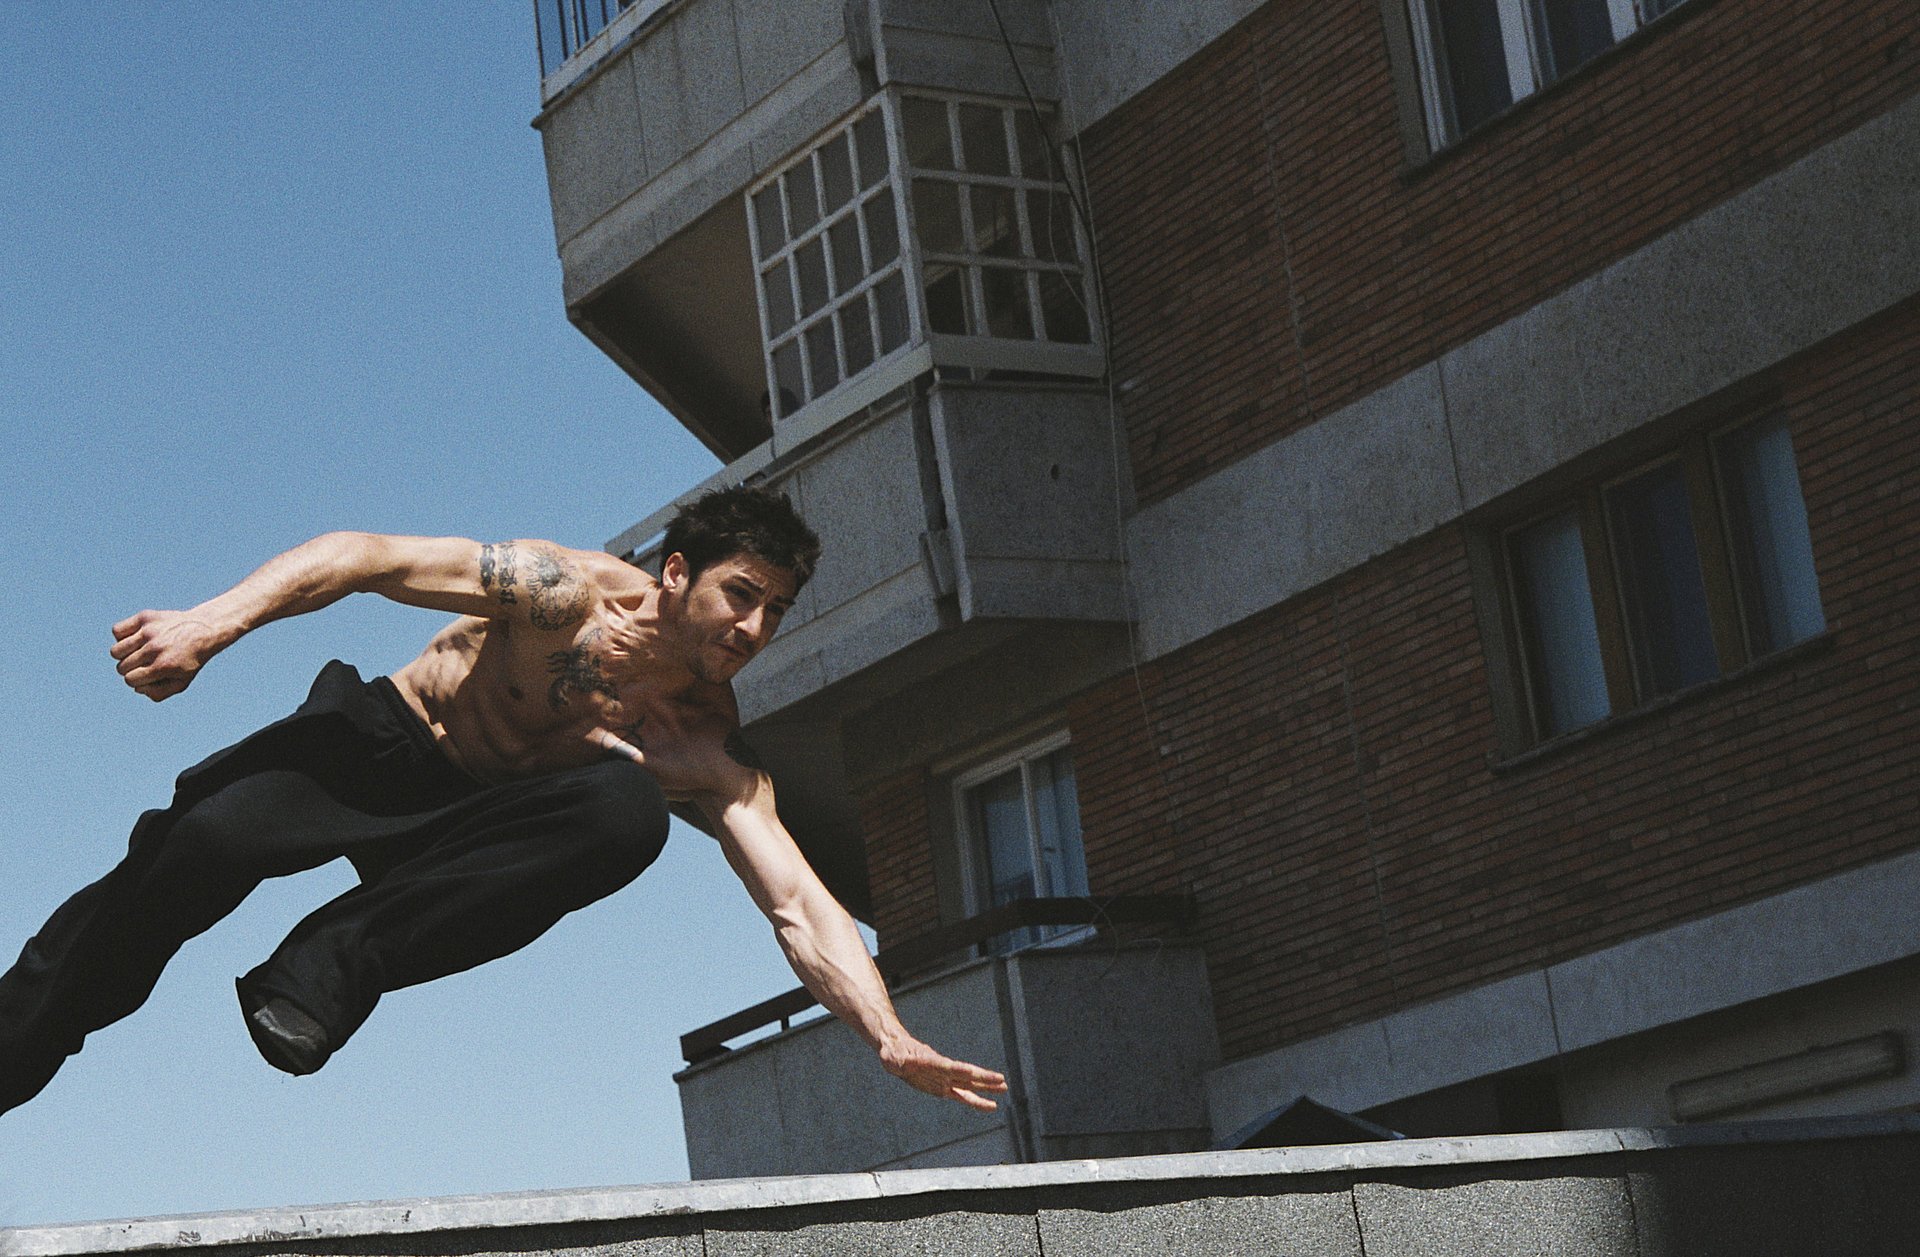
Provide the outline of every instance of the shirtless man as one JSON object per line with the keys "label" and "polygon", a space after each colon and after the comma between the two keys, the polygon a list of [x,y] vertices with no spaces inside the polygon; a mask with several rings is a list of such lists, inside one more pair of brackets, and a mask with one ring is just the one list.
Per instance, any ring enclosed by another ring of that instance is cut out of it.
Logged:
{"label": "shirtless man", "polygon": [[61,906],[0,981],[0,1113],[35,1096],[90,1032],[135,1011],[180,945],[230,912],[259,881],[347,856],[362,883],[304,919],[268,960],[237,983],[248,1030],[268,1063],[295,1075],[317,1071],[362,1023],[384,992],[458,972],[525,946],[562,916],[627,884],[655,858],[666,838],[668,798],[700,807],[803,984],[875,1050],[884,1068],[924,1092],[990,1111],[1002,1075],[939,1055],[904,1029],[850,917],[820,882],[777,817],[770,781],[740,735],[730,679],[769,641],[814,566],[819,543],[781,495],[747,487],[705,495],[669,526],[660,580],[610,556],[531,540],[482,545],[471,541],[330,533],[276,557],[230,590],[188,611],[144,611],[114,626],[112,655],[129,687],[157,702],[184,691],[210,659],[251,629],[366,591],[459,616],[393,677],[363,681],[347,664],[329,663],[300,710],[182,774],[171,807],[142,815],[122,864]]}

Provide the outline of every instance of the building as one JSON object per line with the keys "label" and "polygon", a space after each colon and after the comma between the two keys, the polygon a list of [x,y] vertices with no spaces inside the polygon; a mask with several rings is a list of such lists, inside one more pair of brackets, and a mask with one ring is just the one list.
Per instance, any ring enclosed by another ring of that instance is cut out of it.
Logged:
{"label": "building", "polygon": [[[832,1024],[805,1024],[730,1052],[719,1041],[796,1010],[791,1000],[691,1037],[682,1093],[696,1177],[1047,1159],[1206,1148],[1300,1095],[1421,1135],[1912,1110],[1920,1099],[1907,1058],[1920,1022],[1920,645],[1920,11],[1902,0],[1209,0],[1172,6],[1143,0],[646,0],[622,7],[541,0],[544,136],[569,317],[744,478],[785,488],[829,550],[785,630],[738,683],[750,738],[772,762],[788,822],[841,898],[875,926],[909,1023],[932,1042],[1009,1069],[1015,1096],[995,1118],[913,1107]],[[669,502],[610,543],[649,563]]]}

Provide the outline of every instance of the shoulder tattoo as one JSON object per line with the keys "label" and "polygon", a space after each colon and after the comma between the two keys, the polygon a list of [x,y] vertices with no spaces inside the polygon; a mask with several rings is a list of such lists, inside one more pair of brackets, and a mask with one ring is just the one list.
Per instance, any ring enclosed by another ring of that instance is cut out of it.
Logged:
{"label": "shoulder tattoo", "polygon": [[730,758],[745,767],[759,771],[765,771],[766,764],[747,742],[738,730],[728,732],[722,746]]}
{"label": "shoulder tattoo", "polygon": [[528,579],[531,600],[530,617],[535,627],[543,629],[562,629],[578,624],[584,619],[589,601],[589,591],[576,566],[557,552],[544,549],[531,551]]}
{"label": "shoulder tattoo", "polygon": [[515,546],[510,542],[497,544],[483,544],[481,550],[479,576],[482,589],[495,594],[499,603],[504,606],[516,604],[518,599],[514,588],[518,581],[516,566],[518,554]]}

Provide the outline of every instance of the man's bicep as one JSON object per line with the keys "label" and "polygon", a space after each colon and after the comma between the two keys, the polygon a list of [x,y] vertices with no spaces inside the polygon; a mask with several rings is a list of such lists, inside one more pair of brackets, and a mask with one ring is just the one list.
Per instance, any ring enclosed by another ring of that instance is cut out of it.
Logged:
{"label": "man's bicep", "polygon": [[589,579],[578,559],[563,547],[535,539],[483,543],[463,538],[388,537],[378,592],[397,601],[486,618],[523,619],[540,629],[565,629],[580,623],[590,602]]}
{"label": "man's bicep", "polygon": [[755,806],[753,802],[741,802],[722,807],[703,803],[727,861],[762,911],[772,917],[795,904],[819,880],[797,845],[770,806]]}

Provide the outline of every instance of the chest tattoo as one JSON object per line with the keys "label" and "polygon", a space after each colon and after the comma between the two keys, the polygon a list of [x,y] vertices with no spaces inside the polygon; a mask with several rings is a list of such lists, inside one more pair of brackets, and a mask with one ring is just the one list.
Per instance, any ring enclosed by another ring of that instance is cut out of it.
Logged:
{"label": "chest tattoo", "polygon": [[554,552],[536,549],[530,553],[530,569],[527,580],[531,598],[530,619],[536,627],[544,629],[562,629],[578,623],[583,619],[589,599],[589,590],[572,564]]}
{"label": "chest tattoo", "polygon": [[619,692],[602,669],[596,646],[603,635],[602,630],[594,629],[585,634],[579,644],[568,650],[552,652],[547,658],[547,670],[554,678],[548,689],[549,704],[557,710],[568,705],[571,693],[587,694],[596,693],[617,701]]}

